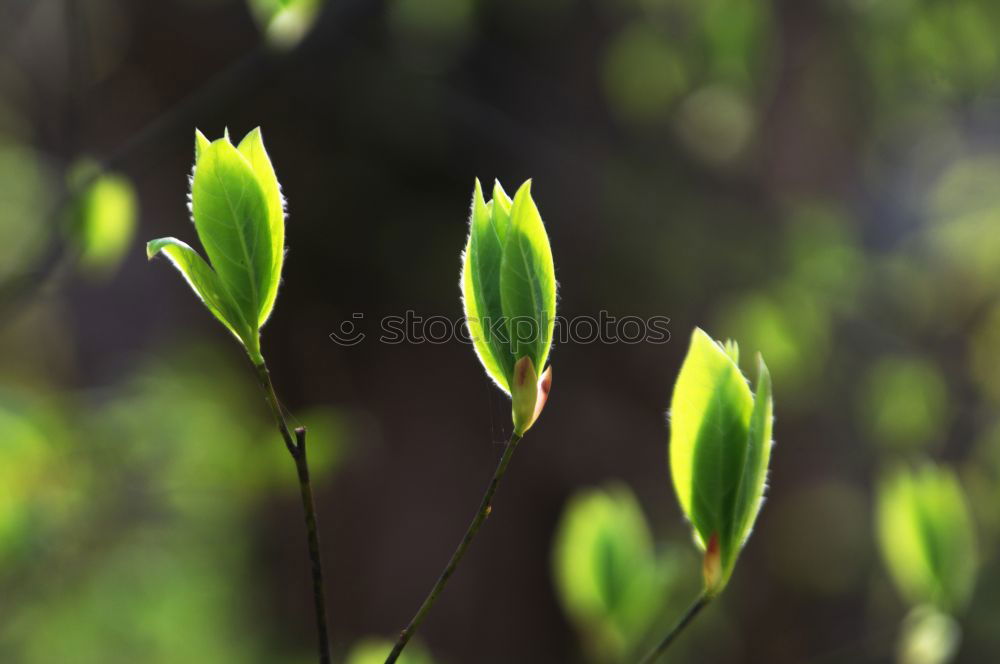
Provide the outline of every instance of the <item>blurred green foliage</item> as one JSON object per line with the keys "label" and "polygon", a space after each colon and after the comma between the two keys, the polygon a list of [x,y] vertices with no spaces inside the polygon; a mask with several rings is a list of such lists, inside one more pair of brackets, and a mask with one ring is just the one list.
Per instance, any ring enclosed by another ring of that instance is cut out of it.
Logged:
{"label": "blurred green foliage", "polygon": [[949,404],[948,390],[944,379],[933,365],[920,357],[886,357],[878,360],[870,367],[858,394],[859,418],[874,440],[896,449],[918,449],[940,441],[946,429]]}
{"label": "blurred green foliage", "polygon": [[680,571],[674,553],[657,555],[648,525],[636,498],[626,486],[614,483],[606,488],[581,491],[569,499],[557,530],[553,550],[553,576],[562,606],[576,628],[585,651],[594,662],[626,661],[642,643],[647,631],[658,619],[671,583]]}
{"label": "blurred green foliage", "polygon": [[982,0],[957,0],[953,2],[939,2],[923,0],[894,0],[890,2],[872,2],[860,0],[854,3],[858,8],[856,16],[861,19],[858,31],[873,89],[880,97],[879,110],[887,117],[901,111],[899,104],[905,99],[911,107],[911,112],[920,108],[920,103],[952,101],[981,89],[995,80],[996,69],[1000,62],[1000,49],[990,28],[1000,22],[1000,10],[995,3]]}
{"label": "blurred green foliage", "polygon": [[276,48],[283,49],[291,48],[298,44],[308,33],[322,8],[323,0],[246,0],[254,18],[260,27],[268,43]]}
{"label": "blurred green foliage", "polygon": [[4,201],[0,208],[0,279],[7,279],[32,268],[40,258],[53,232],[50,223],[46,223],[46,215],[52,211],[51,199],[59,189],[54,182],[51,170],[41,155],[21,142],[4,142],[0,135],[0,201]]}
{"label": "blurred green foliage", "polygon": [[966,499],[955,475],[949,470],[926,464],[915,470],[899,469],[882,481],[879,488],[876,516],[878,541],[886,564],[901,593],[913,604],[929,603],[946,612],[960,611],[967,603],[974,588],[978,561],[976,537]]}
{"label": "blurred green foliage", "polygon": [[[366,246],[349,256],[350,275],[375,275],[350,301],[395,306],[413,296],[413,279],[431,282],[442,259],[454,256],[454,212],[433,205],[473,171],[551,169],[573,185],[552,181],[551,208],[566,219],[560,260],[568,311],[602,307],[672,316],[675,331],[702,321],[767,357],[782,399],[781,433],[790,440],[776,464],[746,573],[676,650],[677,661],[817,661],[816,651],[866,638],[885,657],[884,625],[904,617],[882,580],[892,578],[913,608],[904,621],[896,655],[903,664],[937,664],[957,652],[961,604],[962,662],[992,661],[1000,645],[996,629],[1000,512],[1000,187],[997,112],[1000,5],[993,0],[853,0],[812,3],[723,0],[389,0],[369,24],[319,0],[188,0],[125,11],[117,0],[76,3],[84,27],[68,36],[60,3],[12,3],[0,9],[6,40],[0,59],[0,287],[30,295],[27,307],[3,310],[0,371],[0,663],[312,661],[311,651],[289,646],[265,607],[275,591],[260,588],[267,501],[297,501],[286,453],[267,422],[248,374],[219,360],[218,350],[161,346],[163,336],[198,324],[180,317],[171,328],[129,298],[137,278],[128,272],[125,175],[143,188],[143,224],[174,224],[182,194],[149,185],[182,121],[274,120],[300,193],[319,183],[313,203],[302,194],[295,252],[309,258],[310,247]],[[592,659],[614,658],[665,626],[642,614],[677,615],[693,593],[687,540],[659,555],[633,496],[616,487],[571,500],[578,548],[568,547],[571,514],[564,517],[552,565],[558,596]],[[591,356],[577,355],[577,391],[590,394],[605,430],[625,431],[622,441],[601,438],[557,488],[594,481],[611,457],[630,481],[662,482],[662,466],[639,468],[642,445],[657,445],[663,426],[643,431],[636,403],[658,410],[665,369],[680,353],[674,344],[615,364],[615,380],[588,382]],[[100,285],[53,280],[47,268],[61,228],[51,222],[65,192],[65,173],[83,152],[120,157],[111,186],[90,190],[78,211],[109,207],[115,214],[92,216],[95,258],[110,279]],[[324,408],[296,411],[310,430],[310,458],[318,479],[351,461],[338,441],[351,438],[349,413]],[[336,298],[303,286],[329,277],[332,261],[303,259],[287,315],[315,321]],[[317,38],[244,86],[223,67],[262,40],[286,50],[315,29]],[[958,474],[931,481],[925,469],[878,482],[879,468],[928,450],[950,461]],[[384,271],[400,235],[413,226],[428,234],[416,270]],[[369,621],[393,599],[373,594],[351,611]],[[662,523],[667,541],[679,541],[686,524],[672,511]],[[370,202],[389,187],[400,187],[401,210]],[[550,426],[571,427],[579,413],[559,417],[556,405]],[[328,244],[332,225],[346,219],[348,235]],[[17,277],[38,273],[42,287],[23,289]],[[387,643],[358,646],[377,662]],[[358,362],[375,368],[387,357],[373,352]],[[633,574],[658,591],[629,590]],[[411,393],[415,411],[435,404]],[[212,93],[188,104],[200,83]],[[235,18],[218,39],[218,18]],[[868,661],[853,649],[843,660]],[[888,564],[871,565],[878,548]]]}
{"label": "blurred green foliage", "polygon": [[120,175],[99,172],[95,164],[85,162],[77,165],[70,174],[69,185],[71,190],[79,190],[72,205],[69,232],[74,251],[78,253],[80,266],[86,275],[104,280],[114,274],[131,244],[137,224],[138,201],[131,183]]}
{"label": "blurred green foliage", "polygon": [[[253,531],[250,520],[261,499],[272,493],[295,505],[295,486],[282,446],[259,408],[252,379],[222,363],[213,349],[176,350],[167,361],[152,361],[106,393],[65,394],[57,402],[8,387],[0,412],[0,595],[20,598],[17,605],[0,607],[0,659],[25,664],[60,662],[257,662],[270,645],[253,626],[260,618],[249,600],[258,586],[250,556]],[[333,410],[309,412],[318,424],[309,441],[315,457],[314,482],[320,482],[333,470],[343,440],[344,418]]]}
{"label": "blurred green foliage", "polygon": [[772,15],[770,2],[743,2],[739,0],[713,0],[702,2],[684,2],[676,0],[644,0],[637,3],[606,3],[609,11],[636,4],[627,14],[631,17],[609,41],[604,57],[602,77],[608,104],[619,120],[638,130],[669,126],[691,153],[709,163],[725,164],[739,157],[752,138],[760,111],[758,104],[770,82]]}

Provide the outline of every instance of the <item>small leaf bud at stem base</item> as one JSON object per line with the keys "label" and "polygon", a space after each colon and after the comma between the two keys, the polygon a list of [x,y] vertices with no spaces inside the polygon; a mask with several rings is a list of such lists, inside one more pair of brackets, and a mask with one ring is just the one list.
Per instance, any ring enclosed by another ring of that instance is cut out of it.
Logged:
{"label": "small leaf bud at stem base", "polygon": [[512,415],[515,432],[518,436],[522,436],[535,422],[543,409],[550,391],[552,382],[552,371],[550,365],[538,379],[534,365],[530,357],[524,356],[516,363],[511,387],[512,409]]}
{"label": "small leaf bud at stem base", "polygon": [[713,597],[722,589],[723,581],[723,574],[719,541],[718,535],[714,532],[710,538],[705,551],[703,563],[703,574],[704,578],[706,595]]}
{"label": "small leaf bud at stem base", "polygon": [[512,409],[512,416],[515,433],[520,436],[526,432],[533,422],[538,390],[537,374],[530,356],[524,356],[516,363],[511,387]]}

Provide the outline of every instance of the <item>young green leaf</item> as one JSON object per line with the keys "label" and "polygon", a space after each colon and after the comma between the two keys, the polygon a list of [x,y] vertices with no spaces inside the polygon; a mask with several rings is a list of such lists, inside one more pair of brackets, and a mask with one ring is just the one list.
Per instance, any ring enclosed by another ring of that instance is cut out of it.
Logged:
{"label": "young green leaf", "polygon": [[279,286],[284,254],[285,206],[279,183],[269,157],[265,149],[260,128],[253,129],[240,143],[238,149],[248,160],[266,198],[268,226],[271,248],[271,277],[269,285],[263,296],[258,317],[259,325],[263,327],[273,308]]}
{"label": "young green leaf", "polygon": [[510,226],[506,235],[500,269],[500,292],[503,313],[508,322],[511,350],[516,361],[525,356],[530,357],[537,372],[541,372],[548,357],[554,325],[556,289],[553,260],[549,243],[539,212],[531,196],[531,180],[523,184],[516,194],[510,212]]}
{"label": "young green leaf", "polygon": [[196,251],[186,244],[174,238],[169,237],[153,240],[147,243],[147,257],[151,259],[161,251],[178,270],[195,293],[213,315],[229,329],[248,349],[255,340],[250,329],[234,310],[228,295],[225,291],[218,276]]}
{"label": "young green leaf", "polygon": [[271,269],[273,255],[269,230],[267,201],[250,163],[226,138],[213,142],[201,155],[197,162],[192,183],[192,212],[196,229],[212,265],[249,326],[256,327],[274,276]]}
{"label": "young green leaf", "polygon": [[[551,371],[545,367],[551,345],[554,325],[556,284],[551,250],[541,217],[530,194],[530,181],[523,184],[511,202],[498,182],[494,187],[493,200],[488,202],[483,199],[481,185],[477,179],[473,196],[469,237],[464,255],[462,286],[466,319],[476,352],[488,374],[498,386],[513,397],[516,390],[523,392],[514,398],[513,413],[516,434],[523,434],[537,418],[551,382]],[[530,387],[523,380],[533,376]]]}
{"label": "young green leaf", "polygon": [[692,525],[697,544],[705,551],[706,592],[711,596],[721,591],[728,581],[739,553],[750,533],[761,505],[770,453],[773,411],[770,378],[763,360],[759,358],[757,395],[752,394],[736,363],[738,349],[733,341],[721,346],[700,329],[695,329],[689,350],[675,385],[670,412],[671,433],[669,455],[673,484],[683,511]]}
{"label": "young green leaf", "polygon": [[596,661],[621,661],[634,649],[664,602],[665,591],[675,572],[674,559],[657,559],[647,522],[633,493],[625,485],[614,485],[607,488],[583,491],[572,497],[566,507],[558,527],[553,549],[553,576],[562,605]]}
{"label": "young green leaf", "polygon": [[[510,393],[510,381],[513,374],[514,359],[509,350],[509,340],[500,298],[500,265],[503,249],[503,241],[509,225],[509,218],[504,215],[495,194],[494,201],[484,202],[480,182],[476,179],[470,221],[470,232],[464,256],[463,273],[463,302],[465,307],[466,319],[476,352],[488,374],[504,392]],[[503,196],[502,187],[497,183],[496,189]]]}
{"label": "young green leaf", "polygon": [[953,472],[928,464],[915,471],[900,469],[883,480],[879,487],[876,514],[877,535],[883,557],[901,593],[913,603],[929,603],[946,612],[960,610],[967,602],[974,586],[977,563],[976,538],[967,502]]}
{"label": "young green leaf", "polygon": [[231,144],[227,131],[222,139],[211,142],[198,130],[195,136],[196,163],[192,177],[191,210],[196,230],[209,259],[208,264],[189,246],[170,237],[148,243],[147,252],[150,258],[161,251],[167,255],[213,314],[243,343],[255,364],[262,364],[259,348],[259,331],[273,310],[281,275],[284,247],[284,205],[277,179],[264,147],[259,129],[255,129],[243,139],[238,148]]}

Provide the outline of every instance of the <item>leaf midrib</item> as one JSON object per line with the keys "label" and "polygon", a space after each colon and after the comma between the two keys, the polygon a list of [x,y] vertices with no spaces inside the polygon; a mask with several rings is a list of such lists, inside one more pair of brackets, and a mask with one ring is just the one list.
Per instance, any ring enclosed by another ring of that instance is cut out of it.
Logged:
{"label": "leaf midrib", "polygon": [[[236,209],[229,194],[229,189],[223,182],[219,169],[215,168],[213,174],[221,189],[232,219],[232,225],[238,238],[240,248],[246,262],[245,266],[249,279],[251,291],[251,306],[256,318],[259,311],[259,297],[257,288],[255,270],[247,247],[246,238],[242,230],[246,224],[241,225],[237,219]],[[246,184],[241,181],[240,196],[236,206],[242,204],[246,189]],[[254,329],[242,312],[237,306],[240,316],[249,329]],[[220,280],[224,286],[229,290],[225,280]]]}

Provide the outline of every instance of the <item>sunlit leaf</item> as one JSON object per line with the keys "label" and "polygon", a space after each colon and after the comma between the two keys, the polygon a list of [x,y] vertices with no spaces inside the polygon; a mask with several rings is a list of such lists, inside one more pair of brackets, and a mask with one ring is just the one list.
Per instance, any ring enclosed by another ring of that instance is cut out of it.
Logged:
{"label": "sunlit leaf", "polygon": [[[737,557],[753,525],[760,507],[770,453],[772,410],[770,380],[764,361],[758,360],[758,393],[755,399],[736,363],[738,351],[734,343],[719,344],[697,328],[675,386],[670,412],[670,463],[673,483],[683,510],[693,527],[696,541],[711,559],[713,578],[706,579],[711,595],[722,590],[731,574]],[[714,569],[721,575],[714,578]]]}
{"label": "sunlit leaf", "polygon": [[754,409],[751,415],[744,466],[736,495],[735,517],[731,535],[734,542],[738,542],[741,547],[749,536],[762,503],[772,443],[773,405],[770,374],[762,358],[758,355],[757,370],[758,376],[754,398]]}
{"label": "sunlit leaf", "polygon": [[481,185],[476,179],[470,222],[470,232],[464,257],[462,285],[466,319],[476,352],[490,377],[506,392],[510,393],[510,379],[513,373],[514,358],[509,349],[509,341],[500,298],[500,264],[503,251],[503,242],[509,226],[509,218],[496,197],[506,198],[498,182],[493,201],[486,203],[483,199]]}
{"label": "sunlit leaf", "polygon": [[284,204],[279,185],[258,128],[249,133],[237,149],[230,141],[227,129],[223,138],[210,143],[200,131],[195,132],[196,163],[192,177],[191,211],[197,233],[208,256],[207,263],[185,243],[169,238],[153,241],[146,247],[149,258],[162,251],[172,260],[204,303],[241,341],[255,364],[263,362],[259,349],[259,330],[272,312],[280,281],[284,247]]}
{"label": "sunlit leaf", "polygon": [[247,326],[255,330],[274,277],[272,270],[273,253],[270,235],[267,199],[248,160],[224,137],[213,142],[198,158],[192,182],[192,213],[198,234],[212,265]]}
{"label": "sunlit leaf", "polygon": [[[498,183],[494,186],[494,199],[488,203],[484,200],[480,184],[477,179],[472,204],[469,238],[465,249],[461,284],[467,326],[476,352],[489,376],[506,392],[514,396],[513,416],[516,434],[523,434],[537,418],[551,383],[551,370],[545,367],[551,343],[555,320],[555,300],[556,286],[551,248],[539,213],[530,195],[530,181],[523,184],[511,202]],[[531,386],[523,382],[532,375]]]}
{"label": "sunlit leaf", "polygon": [[552,254],[547,235],[539,212],[531,196],[531,181],[523,184],[514,197],[510,212],[510,224],[506,234],[500,268],[500,293],[503,313],[508,322],[511,348],[515,361],[526,356],[532,359],[536,372],[540,374],[545,365],[551,344],[555,318],[556,286]]}
{"label": "sunlit leaf", "polygon": [[964,607],[974,586],[977,564],[976,537],[967,503],[957,479],[950,471],[927,464],[916,470],[900,469],[882,481],[879,488],[876,515],[878,541],[887,566],[902,594],[913,603],[928,602],[945,611],[955,611]]}
{"label": "sunlit leaf", "polygon": [[[201,156],[210,146],[211,142],[200,130],[196,129],[195,132],[195,165]],[[228,137],[228,128],[225,133]]]}
{"label": "sunlit leaf", "polygon": [[249,346],[253,341],[253,333],[236,311],[218,276],[193,248],[176,239],[167,237],[150,241],[147,245],[147,257],[152,258],[161,251],[178,270],[192,289],[213,315],[221,322],[243,343]]}
{"label": "sunlit leaf", "polygon": [[279,286],[284,255],[285,211],[284,202],[279,183],[269,157],[264,146],[260,127],[253,129],[240,143],[238,149],[249,161],[267,201],[267,214],[272,256],[271,263],[271,282],[263,297],[258,318],[260,327],[264,325],[273,308]]}

